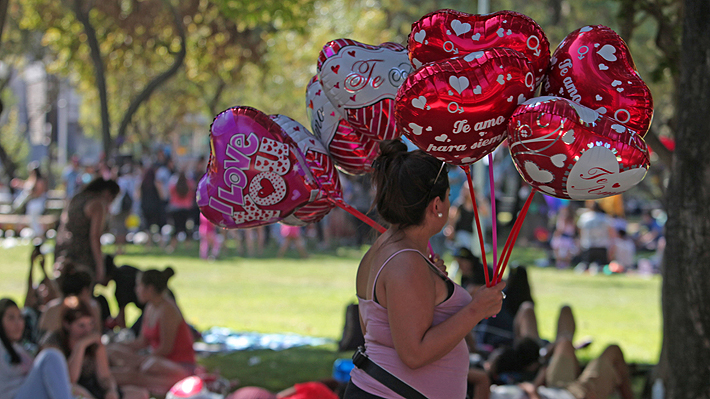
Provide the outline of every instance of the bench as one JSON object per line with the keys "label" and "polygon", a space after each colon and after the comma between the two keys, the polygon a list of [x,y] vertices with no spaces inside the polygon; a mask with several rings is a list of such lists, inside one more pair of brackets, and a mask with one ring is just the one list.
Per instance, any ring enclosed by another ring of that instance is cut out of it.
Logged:
{"label": "bench", "polygon": [[[26,215],[14,214],[0,214],[0,227],[3,231],[12,230],[18,232],[30,225],[30,217]],[[60,215],[54,214],[47,214],[39,216],[39,223],[43,226],[45,230],[51,229],[55,229]]]}

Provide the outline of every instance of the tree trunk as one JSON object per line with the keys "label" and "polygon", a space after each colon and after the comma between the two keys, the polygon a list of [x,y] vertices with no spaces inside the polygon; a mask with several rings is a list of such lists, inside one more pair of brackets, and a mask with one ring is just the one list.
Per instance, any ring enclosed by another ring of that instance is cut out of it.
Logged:
{"label": "tree trunk", "polygon": [[8,6],[9,6],[9,0],[0,0],[0,44],[2,41],[2,34],[3,32],[6,19]]}
{"label": "tree trunk", "polygon": [[710,398],[710,298],[710,202],[710,136],[706,119],[710,111],[710,36],[707,32],[707,22],[710,18],[710,3],[706,0],[685,0],[677,116],[676,147],[667,196],[668,211],[667,234],[667,245],[664,258],[662,296],[664,342],[669,364],[668,378],[665,382],[667,398]]}

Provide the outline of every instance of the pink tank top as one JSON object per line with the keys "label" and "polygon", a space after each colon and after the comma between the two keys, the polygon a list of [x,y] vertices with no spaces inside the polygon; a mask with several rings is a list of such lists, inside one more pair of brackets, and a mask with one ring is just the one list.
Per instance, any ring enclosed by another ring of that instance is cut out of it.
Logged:
{"label": "pink tank top", "polygon": [[[462,399],[466,397],[469,360],[467,345],[463,339],[454,349],[439,360],[417,369],[411,369],[401,361],[394,348],[389,325],[387,309],[373,300],[359,298],[359,310],[366,329],[365,340],[366,352],[370,359],[417,390],[430,399]],[[467,291],[458,284],[454,284],[454,292],[448,299],[435,307],[432,326],[442,323],[471,301],[471,297]],[[351,380],[359,388],[371,394],[388,399],[402,399],[400,396],[358,368],[351,370]],[[373,298],[377,280],[383,268],[394,257],[403,251],[416,251],[429,262],[422,253],[414,249],[404,249],[393,254],[385,261],[378,272],[373,285]],[[429,263],[434,268],[438,271],[434,265]]]}

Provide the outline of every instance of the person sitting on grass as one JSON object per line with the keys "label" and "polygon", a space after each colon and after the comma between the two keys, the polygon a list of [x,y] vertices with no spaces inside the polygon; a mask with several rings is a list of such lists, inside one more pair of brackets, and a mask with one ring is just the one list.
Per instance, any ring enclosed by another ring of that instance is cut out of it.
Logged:
{"label": "person sitting on grass", "polygon": [[192,334],[176,303],[166,295],[168,279],[174,275],[173,269],[168,267],[162,271],[151,269],[138,274],[136,291],[139,301],[145,304],[140,335],[134,341],[127,343],[117,343],[109,346],[109,358],[113,367],[112,371],[119,384],[129,383],[148,388],[153,394],[164,395],[177,382],[194,373],[196,366]]}
{"label": "person sitting on grass", "polygon": [[[23,339],[28,341],[34,345],[38,344],[41,337],[39,327],[39,320],[49,302],[60,296],[60,290],[57,283],[54,279],[50,278],[45,268],[45,258],[41,251],[42,241],[35,237],[34,248],[30,256],[30,266],[28,276],[26,293],[22,313],[25,320],[25,330],[23,334]],[[34,285],[34,273],[35,263],[39,266],[44,276],[38,285]]]}
{"label": "person sitting on grass", "polygon": [[53,300],[47,304],[45,311],[41,315],[39,321],[39,329],[41,333],[49,332],[58,330],[62,327],[61,322],[62,312],[64,309],[64,300],[68,297],[75,297],[87,304],[92,313],[93,319],[93,323],[98,333],[101,326],[101,310],[99,305],[92,295],[91,291],[92,285],[92,279],[90,274],[86,271],[82,270],[78,270],[69,262],[65,262],[62,271],[62,275],[58,278],[60,289],[62,296]]}
{"label": "person sitting on grass", "polygon": [[148,399],[149,395],[147,389],[130,386],[118,387],[110,371],[106,349],[101,340],[101,335],[95,328],[95,313],[86,302],[74,296],[64,298],[60,320],[60,328],[47,334],[42,343],[42,348],[55,348],[63,352],[67,359],[70,381],[84,389],[95,399]]}
{"label": "person sitting on grass", "polygon": [[68,375],[67,365],[63,355],[55,349],[44,349],[35,359],[19,344],[26,324],[16,303],[8,298],[1,298],[0,303],[0,364],[0,398],[5,399],[73,399],[72,390]]}

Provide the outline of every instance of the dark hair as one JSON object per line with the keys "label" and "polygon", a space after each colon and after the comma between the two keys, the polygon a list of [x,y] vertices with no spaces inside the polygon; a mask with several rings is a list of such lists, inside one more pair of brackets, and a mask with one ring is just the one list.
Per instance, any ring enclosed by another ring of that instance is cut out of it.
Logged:
{"label": "dark hair", "polygon": [[185,172],[180,171],[178,177],[175,187],[177,193],[179,197],[183,198],[187,196],[189,192],[189,188],[186,175]]}
{"label": "dark hair", "polygon": [[113,197],[117,196],[120,191],[120,188],[116,181],[110,179],[108,180],[98,177],[93,180],[86,185],[82,190],[82,192],[100,193],[107,190],[111,193]]}
{"label": "dark hair", "polygon": [[398,140],[380,141],[380,154],[373,164],[373,176],[377,191],[375,198],[375,203],[379,213],[385,221],[403,228],[415,225],[420,225],[423,221],[425,210],[433,198],[438,197],[444,202],[449,184],[446,164],[420,150],[408,152],[405,144]]}
{"label": "dark hair", "polygon": [[515,372],[520,373],[524,372],[527,367],[535,362],[539,361],[539,355],[540,345],[533,339],[529,337],[524,337],[512,347],[504,347],[500,353],[500,355],[495,357],[495,363],[494,372],[498,374]]}
{"label": "dark hair", "polygon": [[116,264],[115,263],[114,256],[110,254],[105,254],[104,257],[105,272],[106,276],[110,279],[113,279],[115,275],[117,268]]}
{"label": "dark hair", "polygon": [[514,316],[523,302],[534,302],[528,277],[526,267],[521,265],[511,265],[510,272],[505,290],[506,294],[506,298],[502,305],[507,309],[510,315]]}
{"label": "dark hair", "polygon": [[146,270],[141,273],[140,280],[142,284],[148,286],[148,285],[153,286],[157,293],[163,293],[167,288],[167,284],[169,279],[175,274],[174,270],[170,267],[166,267],[165,269],[161,271],[156,269],[152,269]]}
{"label": "dark hair", "polygon": [[21,361],[19,354],[15,350],[7,335],[1,322],[4,317],[7,310],[9,307],[19,308],[16,303],[12,300],[8,298],[2,298],[0,301],[0,340],[10,356],[10,364],[19,364]]}
{"label": "dark hair", "polygon": [[146,191],[151,189],[155,187],[155,171],[152,167],[148,167],[144,172],[142,181],[141,182],[141,189]]}
{"label": "dark hair", "polygon": [[43,177],[41,172],[41,168],[38,166],[36,167],[35,167],[30,170],[30,174],[34,173],[36,179],[40,179]]}
{"label": "dark hair", "polygon": [[67,296],[64,300],[62,306],[63,306],[62,317],[61,319],[63,324],[65,322],[70,324],[82,317],[88,316],[93,318],[94,314],[88,304],[81,300],[76,296]]}
{"label": "dark hair", "polygon": [[[61,322],[61,327],[57,332],[63,351],[68,358],[71,352],[69,345],[69,341],[68,332],[65,327],[65,323],[70,324],[83,317],[89,317],[94,319],[94,314],[89,305],[75,296],[67,296],[62,303]],[[91,345],[87,350],[86,355],[92,355],[95,350],[96,345]]]}
{"label": "dark hair", "polygon": [[59,284],[59,287],[65,297],[78,295],[86,288],[90,288],[92,283],[92,276],[86,271],[74,268],[70,270],[62,273]]}
{"label": "dark hair", "polygon": [[[486,285],[486,276],[483,264],[479,258],[475,256],[475,260],[472,263],[472,275],[471,282],[477,286],[481,286]],[[488,273],[489,279],[493,280],[493,268],[488,265]]]}

